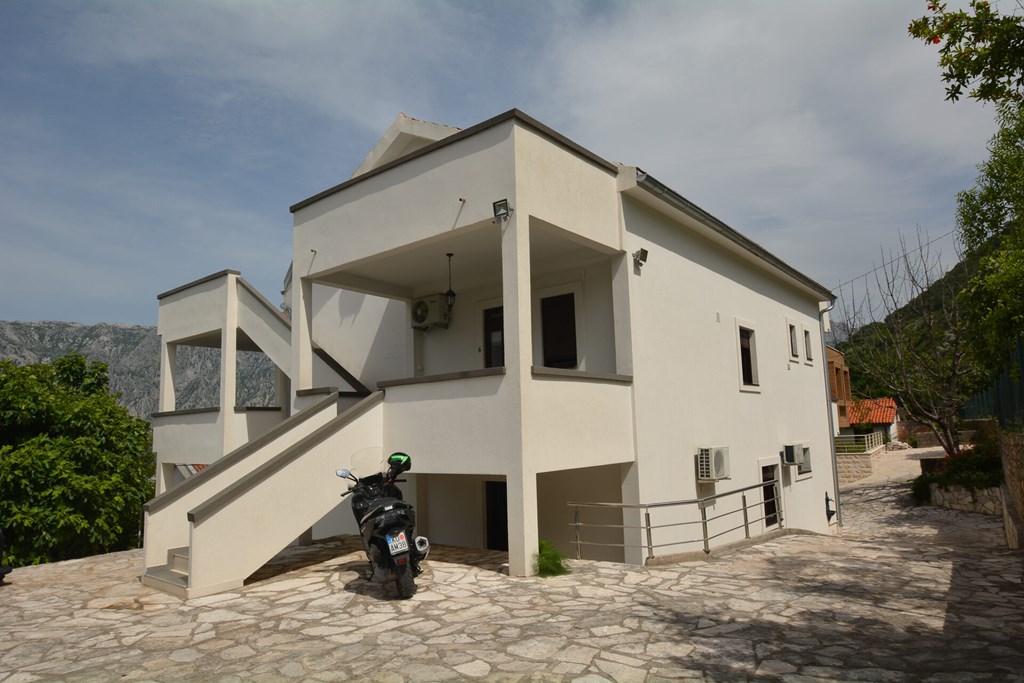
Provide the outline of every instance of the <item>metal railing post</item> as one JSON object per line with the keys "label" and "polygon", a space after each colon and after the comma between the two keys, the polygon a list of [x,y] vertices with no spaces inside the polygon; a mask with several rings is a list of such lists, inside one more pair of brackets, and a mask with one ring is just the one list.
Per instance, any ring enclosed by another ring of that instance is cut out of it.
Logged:
{"label": "metal railing post", "polygon": [[773,485],[775,495],[775,499],[777,502],[778,525],[780,529],[784,527],[784,523],[783,504],[781,492],[778,481],[776,481]]}
{"label": "metal railing post", "polygon": [[652,560],[654,556],[653,551],[653,546],[652,531],[649,508],[645,508],[644,512],[648,553],[647,558]]}
{"label": "metal railing post", "polygon": [[580,520],[580,509],[576,505],[574,517],[575,525],[575,533],[576,555],[576,559],[582,559],[581,554]]}
{"label": "metal railing post", "polygon": [[748,516],[747,501],[745,492],[741,494],[741,501],[742,505],[745,536],[748,540],[750,538],[749,521]]}
{"label": "metal railing post", "polygon": [[701,514],[701,523],[703,536],[704,550],[705,554],[710,554],[709,540],[707,522],[707,515],[705,506],[703,502],[699,503],[699,507]]}

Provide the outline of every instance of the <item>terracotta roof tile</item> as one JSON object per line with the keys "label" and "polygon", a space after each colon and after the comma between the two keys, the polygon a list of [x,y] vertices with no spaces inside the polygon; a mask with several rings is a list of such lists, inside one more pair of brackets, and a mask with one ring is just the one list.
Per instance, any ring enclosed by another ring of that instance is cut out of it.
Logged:
{"label": "terracotta roof tile", "polygon": [[861,399],[850,406],[848,413],[850,424],[891,424],[895,421],[897,408],[895,400],[891,398]]}

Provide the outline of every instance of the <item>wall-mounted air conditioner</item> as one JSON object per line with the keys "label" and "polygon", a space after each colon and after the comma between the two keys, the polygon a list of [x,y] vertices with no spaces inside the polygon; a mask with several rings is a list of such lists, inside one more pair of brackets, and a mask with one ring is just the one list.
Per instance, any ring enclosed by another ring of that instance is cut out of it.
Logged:
{"label": "wall-mounted air conditioner", "polygon": [[425,330],[435,327],[442,327],[447,328],[450,316],[450,312],[446,302],[444,294],[435,294],[418,299],[413,302],[411,313],[411,325],[413,329]]}
{"label": "wall-mounted air conditioner", "polygon": [[807,465],[809,458],[809,445],[805,442],[798,442],[784,445],[782,453],[782,459],[784,464],[788,466],[796,466]]}
{"label": "wall-mounted air conditioner", "polygon": [[711,482],[723,479],[729,478],[729,448],[724,446],[715,447],[700,447],[696,455],[696,472],[697,480],[703,482]]}

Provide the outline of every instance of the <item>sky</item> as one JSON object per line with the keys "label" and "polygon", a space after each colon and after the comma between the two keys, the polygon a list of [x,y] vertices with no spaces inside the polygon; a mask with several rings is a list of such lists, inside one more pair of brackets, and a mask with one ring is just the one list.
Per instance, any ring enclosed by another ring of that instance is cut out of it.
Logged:
{"label": "sky", "polygon": [[157,294],[225,268],[235,269],[276,304],[290,260],[291,205],[348,178],[398,114],[465,128],[515,107],[606,159],[637,166],[832,290],[880,265],[905,234],[915,241],[919,229],[948,266],[954,262],[955,193],[972,185],[994,129],[994,108],[966,100],[946,102],[935,48],[908,37],[907,24],[926,13],[924,0],[670,2],[594,0],[375,0],[201,0],[0,0],[0,319],[156,324]]}

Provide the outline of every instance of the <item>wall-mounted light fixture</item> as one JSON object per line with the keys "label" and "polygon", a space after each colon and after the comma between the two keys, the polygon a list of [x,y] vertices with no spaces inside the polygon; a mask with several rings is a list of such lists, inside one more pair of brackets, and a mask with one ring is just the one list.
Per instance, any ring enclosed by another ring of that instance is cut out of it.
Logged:
{"label": "wall-mounted light fixture", "polygon": [[456,293],[452,290],[451,281],[451,261],[454,253],[447,253],[446,255],[448,259],[448,289],[445,294],[445,300],[449,311],[454,305],[456,297]]}
{"label": "wall-mounted light fixture", "polygon": [[832,518],[836,513],[831,507],[831,500],[827,491],[825,493],[825,507],[827,522],[830,522]]}
{"label": "wall-mounted light fixture", "polygon": [[634,262],[634,265],[638,267],[642,267],[646,262],[648,258],[648,252],[645,248],[641,248],[631,254]]}
{"label": "wall-mounted light fixture", "polygon": [[496,223],[505,222],[509,220],[511,213],[515,210],[510,207],[509,206],[507,198],[502,200],[494,201],[493,206],[494,218],[492,222]]}

